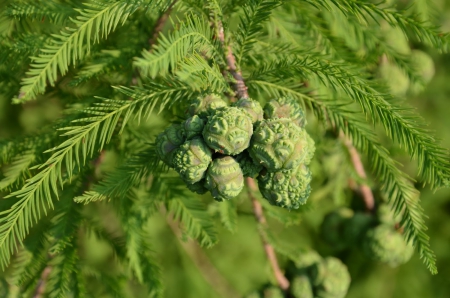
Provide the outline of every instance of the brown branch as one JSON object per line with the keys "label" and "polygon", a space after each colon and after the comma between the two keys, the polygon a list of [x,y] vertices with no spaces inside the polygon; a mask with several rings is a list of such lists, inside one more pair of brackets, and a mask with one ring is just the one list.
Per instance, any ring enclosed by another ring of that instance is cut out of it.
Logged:
{"label": "brown branch", "polygon": [[153,31],[152,37],[148,41],[151,48],[155,45],[164,26],[173,8],[177,1],[178,0],[174,0],[169,6],[165,12],[160,16],[155,25]]}
{"label": "brown branch", "polygon": [[[264,247],[266,255],[270,263],[271,267],[276,279],[279,286],[282,290],[287,291],[290,285],[289,281],[287,280],[279,266],[273,246],[268,242],[264,233],[260,232],[260,236],[262,240]],[[252,193],[257,191],[257,186],[252,178],[246,178],[246,182],[249,196],[252,202],[254,214],[256,219],[260,225],[264,226],[267,222],[263,212],[262,206]]]}
{"label": "brown branch", "polygon": [[35,293],[34,291],[33,298],[39,298],[43,297],[44,291],[45,293],[45,288],[47,280],[52,270],[52,268],[51,266],[47,266],[43,271],[39,280],[36,286]]}
{"label": "brown branch", "polygon": [[[351,141],[340,131],[340,137],[343,141],[346,146],[351,158],[351,160],[355,170],[359,177],[365,180],[367,177],[364,167],[359,154],[355,147],[353,145]],[[367,212],[374,212],[375,203],[373,194],[371,189],[366,183],[360,183],[359,190],[363,198]]]}

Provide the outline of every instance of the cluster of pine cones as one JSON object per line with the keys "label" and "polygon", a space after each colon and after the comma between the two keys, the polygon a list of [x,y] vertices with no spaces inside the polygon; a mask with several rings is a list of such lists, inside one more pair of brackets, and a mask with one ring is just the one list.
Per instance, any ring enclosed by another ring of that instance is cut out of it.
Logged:
{"label": "cluster of pine cones", "polygon": [[322,224],[322,232],[324,240],[332,246],[336,250],[343,250],[355,246],[361,249],[364,254],[369,258],[389,265],[392,267],[396,267],[407,262],[413,254],[413,247],[404,240],[401,229],[396,228],[400,218],[394,216],[388,205],[383,204],[378,207],[376,215],[372,215],[360,212],[355,212],[348,208],[340,208],[328,214],[325,218]]}
{"label": "cluster of pine cones", "polygon": [[311,172],[308,167],[315,150],[314,142],[304,129],[306,121],[304,112],[297,102],[289,98],[274,99],[267,103],[263,109],[259,102],[246,98],[241,99],[229,106],[219,95],[211,94],[191,101],[187,111],[190,117],[180,124],[173,124],[156,137],[156,151],[161,160],[177,171],[190,190],[200,194],[210,191],[213,197],[219,201],[228,200],[237,196],[244,188],[244,177],[257,178],[261,193],[271,204],[290,209],[295,209],[305,203],[310,193]]}
{"label": "cluster of pine cones", "polygon": [[283,293],[280,288],[273,286],[266,286],[262,289],[247,296],[244,298],[282,298],[286,297],[301,298],[342,298],[346,296],[351,281],[351,277],[345,264],[335,257],[329,257],[323,258],[314,250],[309,252],[305,252],[289,270],[288,275],[290,282],[289,293]]}

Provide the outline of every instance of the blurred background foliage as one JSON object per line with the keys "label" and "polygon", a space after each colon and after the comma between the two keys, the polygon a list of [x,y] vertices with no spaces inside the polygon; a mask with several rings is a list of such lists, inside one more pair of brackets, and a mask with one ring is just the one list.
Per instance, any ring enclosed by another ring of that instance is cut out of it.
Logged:
{"label": "blurred background foliage", "polygon": [[[311,166],[314,174],[311,197],[307,206],[307,212],[302,212],[300,224],[286,227],[273,217],[268,216],[269,224],[280,246],[293,251],[301,252],[313,248],[323,256],[333,255],[343,260],[349,269],[352,281],[347,298],[382,298],[397,297],[420,298],[450,298],[450,189],[444,189],[433,192],[426,187],[422,190],[421,201],[425,212],[429,217],[426,222],[429,228],[428,234],[431,238],[431,246],[437,255],[439,275],[431,275],[416,254],[407,264],[394,268],[368,260],[355,248],[336,253],[321,237],[320,225],[325,215],[339,206],[346,205],[358,210],[363,210],[361,198],[348,188],[348,180],[353,174],[347,163],[342,160],[344,148],[340,143],[321,137],[327,133],[310,112],[308,129],[316,141],[317,151],[316,156],[321,156],[320,160],[315,158]],[[180,241],[179,232],[163,215],[157,214],[151,218],[147,227],[154,253],[162,271],[165,297],[231,297],[235,295],[244,295],[274,280],[267,279],[271,274],[248,198],[243,192],[236,202],[238,206],[238,225],[234,232],[220,228],[220,243],[209,249],[202,249],[192,240]],[[434,59],[435,75],[424,91],[406,94],[406,98],[426,120],[441,140],[444,147],[450,148],[450,55],[435,53],[412,42],[409,47],[427,52]],[[21,105],[10,105],[11,94],[0,94],[0,139],[9,138],[19,134],[30,134],[51,123],[62,116],[62,108],[57,100],[51,99],[51,91],[44,98]],[[97,264],[107,270],[112,253],[107,245],[93,235],[86,235],[83,250],[85,261]],[[419,4],[430,0],[415,1],[417,11],[426,15],[430,13],[437,15],[437,23],[445,33],[450,31],[450,0],[433,0],[436,9],[427,13]],[[117,219],[107,216],[111,213],[107,203],[96,203],[92,209],[86,208],[86,212],[92,212],[97,219],[109,223],[111,230],[118,229]],[[385,141],[391,153],[404,165],[404,170],[413,177],[417,168],[398,148]],[[117,158],[113,152],[107,152],[95,178],[100,179],[114,167]],[[159,131],[166,125],[163,115],[151,119],[146,125],[150,131]],[[130,285],[128,296],[133,297],[143,297],[137,285]],[[218,214],[217,203],[206,197],[211,215]],[[279,255],[282,266],[286,266],[288,261]],[[400,7],[408,5],[407,1],[398,1]],[[327,177],[334,177],[331,184],[327,182]],[[118,81],[123,82],[123,78],[110,78]],[[106,297],[101,292],[95,297]],[[83,87],[78,91],[83,95]]]}

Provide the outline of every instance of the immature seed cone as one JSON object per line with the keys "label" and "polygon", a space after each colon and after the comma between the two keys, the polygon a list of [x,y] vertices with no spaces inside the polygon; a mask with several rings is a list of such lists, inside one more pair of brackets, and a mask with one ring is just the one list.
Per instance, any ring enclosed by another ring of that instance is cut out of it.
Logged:
{"label": "immature seed cone", "polygon": [[176,152],[174,156],[173,162],[175,170],[179,173],[183,180],[188,184],[192,184],[197,182],[201,180],[204,176],[206,170],[212,159],[212,155],[211,151],[206,144],[201,138],[194,138],[194,139],[186,141]]}
{"label": "immature seed cone", "polygon": [[384,203],[379,205],[376,211],[376,215],[378,220],[380,223],[389,225],[393,226],[401,221],[401,214],[395,215],[394,212],[389,205],[389,204]]}
{"label": "immature seed cone", "polygon": [[250,177],[255,178],[263,169],[262,165],[254,163],[254,162],[246,150],[241,153],[239,154],[235,157],[236,160],[239,164],[242,170],[244,177]]}
{"label": "immature seed cone", "polygon": [[363,239],[362,244],[363,252],[371,259],[385,263],[393,267],[406,263],[411,257],[413,253],[413,247],[405,242],[403,236],[390,225],[382,224],[374,228],[368,230]]}
{"label": "immature seed cone", "polygon": [[236,155],[240,153],[248,147],[253,131],[253,127],[251,119],[247,113],[236,107],[232,107],[219,110],[217,110],[215,114],[208,118],[208,121],[203,131],[203,137],[208,146],[217,152],[229,155]]}
{"label": "immature seed cone", "polygon": [[205,182],[204,179],[203,179],[198,182],[192,184],[188,183],[186,183],[187,188],[193,192],[199,194],[204,194],[209,190],[204,186]]}
{"label": "immature seed cone", "polygon": [[307,275],[298,275],[292,279],[290,289],[291,293],[294,298],[314,298],[314,296],[312,286],[310,280]]}
{"label": "immature seed cone", "polygon": [[314,265],[311,270],[311,280],[314,287],[315,297],[320,298],[343,298],[346,296],[351,280],[351,278],[347,268],[339,259],[332,257],[328,257],[319,262]]}
{"label": "immature seed cone", "polygon": [[314,155],[315,151],[315,143],[308,133],[305,133],[308,148],[306,157],[305,158],[303,163],[306,165],[309,165]]}
{"label": "immature seed cone", "polygon": [[230,156],[225,156],[214,159],[212,162],[206,173],[206,187],[217,201],[221,201],[231,199],[237,196],[242,191],[244,184],[244,179],[242,171],[236,160]]}
{"label": "immature seed cone", "polygon": [[203,129],[204,129],[205,121],[197,115],[194,115],[186,120],[184,123],[184,128],[186,135],[186,139],[191,139],[197,136],[201,136]]}
{"label": "immature seed cone", "polygon": [[205,118],[215,112],[215,110],[227,107],[227,103],[217,94],[210,94],[203,97],[199,97],[191,101],[190,105],[188,108],[188,112],[190,116],[198,115],[198,116]]}
{"label": "immature seed cone", "polygon": [[250,147],[249,152],[255,163],[259,163],[265,167],[269,172],[273,172],[289,170],[297,168],[300,164],[304,163],[309,156],[309,148],[306,136],[306,131],[293,124],[290,119],[274,119],[272,120],[262,120],[257,126],[253,135]]}
{"label": "immature seed cone", "polygon": [[232,105],[239,108],[246,112],[251,118],[253,123],[263,120],[263,110],[259,102],[253,100],[248,98],[241,98],[234,104]]}
{"label": "immature seed cone", "polygon": [[173,166],[173,157],[176,150],[178,148],[183,144],[186,139],[185,131],[181,125],[177,124],[173,124],[168,127],[161,133],[157,136],[156,141],[156,152],[160,159],[164,162],[171,167]]}
{"label": "immature seed cone", "polygon": [[433,59],[426,53],[422,51],[418,50],[413,50],[411,54],[411,61],[414,68],[418,76],[420,76],[423,81],[423,85],[417,82],[411,84],[410,89],[412,92],[416,94],[424,90],[424,85],[428,84],[434,76],[435,72],[435,68]]}
{"label": "immature seed cone", "polygon": [[346,224],[354,215],[353,209],[345,208],[339,208],[327,214],[324,219],[321,225],[321,230],[324,240],[334,249],[338,251],[347,248],[349,244],[344,236],[344,231]]}
{"label": "immature seed cone", "polygon": [[303,110],[297,102],[293,99],[289,97],[284,97],[282,98],[274,99],[267,103],[264,108],[264,118],[268,119],[285,118],[289,118],[294,123],[303,128],[306,124],[306,118]]}
{"label": "immature seed cone", "polygon": [[350,245],[360,243],[362,238],[370,227],[375,222],[374,217],[368,214],[360,212],[355,212],[354,216],[348,220],[344,222],[343,239]]}
{"label": "immature seed cone", "polygon": [[404,96],[408,90],[410,85],[410,81],[406,74],[396,65],[387,62],[381,64],[378,70],[378,75],[382,78],[389,88],[391,93],[396,96]]}
{"label": "immature seed cone", "polygon": [[309,196],[311,190],[310,185],[311,177],[311,173],[308,167],[304,165],[301,165],[294,170],[279,172],[262,172],[258,177],[258,181],[259,189],[262,195],[270,204],[290,209],[297,209],[300,205],[305,204]]}

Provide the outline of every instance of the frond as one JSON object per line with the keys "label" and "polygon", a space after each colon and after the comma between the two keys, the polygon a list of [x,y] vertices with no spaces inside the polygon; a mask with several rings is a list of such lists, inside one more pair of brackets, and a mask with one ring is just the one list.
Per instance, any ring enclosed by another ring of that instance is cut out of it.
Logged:
{"label": "frond", "polygon": [[77,269],[76,265],[78,261],[75,238],[74,237],[71,244],[67,246],[54,257],[49,261],[49,266],[51,266],[51,270],[46,283],[46,294],[51,298],[63,298],[68,297],[72,289],[73,285],[73,281],[72,279],[73,275]]}
{"label": "frond", "polygon": [[4,172],[4,178],[0,182],[0,191],[9,190],[21,184],[25,179],[29,177],[30,173],[29,168],[36,158],[35,154],[31,152],[23,152],[19,158],[19,156],[14,159],[12,163]]}
{"label": "frond", "polygon": [[308,80],[316,78],[325,85],[337,91],[342,91],[360,105],[366,117],[371,117],[375,123],[382,124],[388,136],[405,148],[412,158],[417,159],[419,164],[419,174],[423,179],[425,183],[429,183],[432,188],[442,187],[448,184],[450,180],[450,163],[448,159],[448,151],[438,146],[430,131],[426,129],[422,119],[411,110],[399,106],[391,95],[378,91],[376,86],[360,76],[358,72],[341,64],[310,55],[304,58],[285,59],[268,66],[264,65],[252,75],[248,81],[257,76],[261,77],[268,76],[274,77],[280,70],[285,74],[291,71],[291,77],[304,78]]}
{"label": "frond", "polygon": [[251,0],[244,8],[244,16],[241,20],[236,38],[238,46],[234,52],[237,65],[241,65],[242,61],[248,52],[252,49],[253,45],[256,41],[256,37],[263,32],[263,28],[262,24],[269,18],[274,9],[282,4],[282,2],[277,0]]}
{"label": "frond", "polygon": [[449,52],[449,35],[440,33],[437,27],[425,22],[419,20],[422,18],[415,16],[406,16],[401,12],[391,9],[381,8],[375,4],[359,0],[321,0],[317,1],[305,0],[313,6],[320,6],[327,9],[330,9],[329,2],[336,6],[345,16],[355,16],[363,25],[367,25],[371,19],[378,23],[378,18],[385,20],[390,26],[401,28],[405,33],[409,32],[415,36],[419,41],[431,46],[443,52]]}
{"label": "frond", "polygon": [[157,43],[151,51],[144,50],[142,53],[143,58],[136,58],[133,65],[138,68],[142,76],[148,76],[153,78],[158,75],[164,76],[170,71],[176,69],[178,63],[190,53],[201,53],[209,57],[215,50],[215,43],[212,39],[213,35],[213,31],[207,21],[202,18],[194,16],[190,16],[183,22],[182,22],[176,30],[166,36],[161,34]]}
{"label": "frond", "polygon": [[105,145],[110,141],[120,120],[123,128],[135,112],[137,119],[148,117],[157,105],[164,106],[167,100],[174,100],[175,96],[191,95],[188,87],[183,86],[181,90],[176,86],[170,87],[158,85],[152,85],[155,89],[146,93],[136,92],[127,88],[117,88],[118,90],[131,96],[133,100],[106,99],[85,110],[85,113],[92,116],[76,120],[72,123],[80,125],[66,127],[59,129],[66,132],[61,136],[69,137],[65,142],[45,152],[53,152],[52,156],[44,163],[36,167],[40,172],[28,180],[21,189],[10,194],[7,198],[16,197],[17,201],[11,209],[0,212],[0,262],[4,268],[8,263],[10,256],[28,233],[31,226],[41,218],[41,213],[47,214],[47,210],[54,208],[52,196],[58,198],[58,183],[62,187],[66,180],[63,176],[62,171],[63,166],[69,181],[72,177],[75,169],[84,165],[87,159],[93,157],[95,153],[101,151]]}
{"label": "frond", "polygon": [[198,239],[202,246],[211,247],[218,241],[217,237],[217,233],[213,224],[213,222],[208,213],[205,207],[198,198],[192,197],[188,197],[184,196],[177,196],[168,199],[167,206],[168,212],[173,214],[174,219],[179,220],[182,225],[183,230],[186,234],[195,239]]}
{"label": "frond", "polygon": [[52,23],[63,24],[73,17],[76,17],[77,13],[74,8],[63,3],[58,3],[57,6],[55,2],[49,1],[31,1],[33,2],[21,3],[13,3],[6,7],[5,14],[7,16],[19,19],[25,18],[30,20],[34,20],[41,21],[47,20]]}
{"label": "frond", "polygon": [[62,76],[67,73],[70,64],[76,64],[77,60],[82,59],[86,54],[90,52],[91,43],[99,42],[101,38],[106,38],[113,31],[114,31],[119,23],[123,24],[127,19],[140,5],[140,1],[135,0],[131,1],[129,0],[111,1],[110,0],[103,2],[95,2],[84,4],[88,7],[82,10],[77,11],[81,14],[77,18],[72,20],[77,28],[67,28],[58,35],[54,35],[54,39],[44,47],[38,57],[32,57],[33,62],[30,69],[27,73],[28,77],[22,80],[22,86],[19,96],[13,100],[17,103],[22,103],[35,98],[39,94],[45,92],[47,82],[53,86],[58,77],[58,69]]}
{"label": "frond", "polygon": [[103,181],[93,186],[92,190],[87,191],[81,196],[75,197],[74,202],[86,204],[97,201],[114,198],[123,198],[128,194],[132,187],[136,186],[145,177],[147,177],[153,173],[163,172],[164,168],[156,154],[154,147],[143,151],[133,156],[122,166],[113,172]]}
{"label": "frond", "polygon": [[364,120],[359,118],[351,109],[347,110],[346,104],[323,100],[320,101],[303,93],[301,87],[297,86],[282,86],[281,84],[263,81],[248,82],[248,86],[255,92],[266,92],[273,96],[291,96],[312,106],[315,113],[322,119],[328,120],[333,127],[337,127],[343,131],[352,141],[356,148],[361,152],[367,154],[371,163],[372,170],[382,185],[382,190],[393,204],[395,213],[398,214],[402,213],[401,225],[405,228],[405,238],[417,248],[421,258],[428,268],[433,274],[437,273],[435,256],[429,245],[429,238],[425,232],[427,229],[423,217],[423,211],[419,204],[418,193],[411,184],[411,179],[397,168],[398,163],[392,159],[389,153],[384,147],[380,145],[374,133],[366,125]]}
{"label": "frond", "polygon": [[238,218],[236,204],[232,200],[228,200],[228,201],[217,203],[218,206],[217,206],[222,224],[223,224],[226,229],[233,233],[236,231]]}

